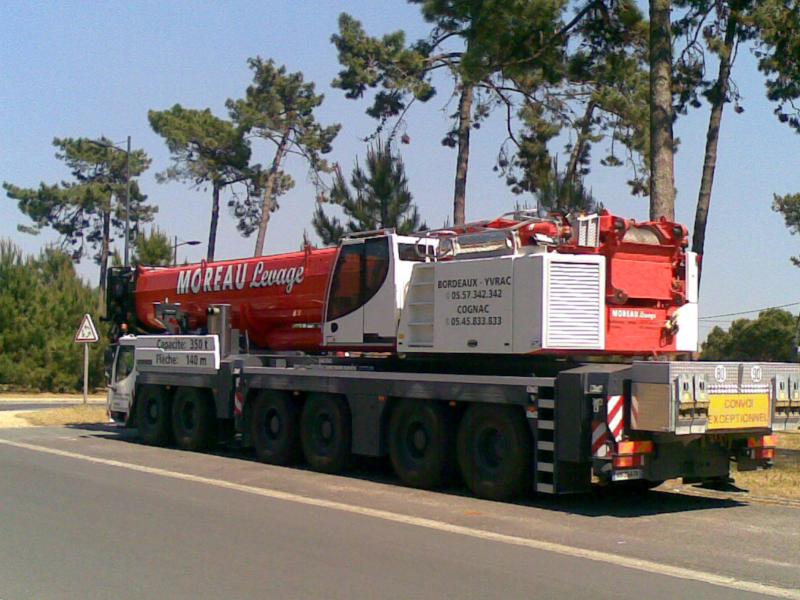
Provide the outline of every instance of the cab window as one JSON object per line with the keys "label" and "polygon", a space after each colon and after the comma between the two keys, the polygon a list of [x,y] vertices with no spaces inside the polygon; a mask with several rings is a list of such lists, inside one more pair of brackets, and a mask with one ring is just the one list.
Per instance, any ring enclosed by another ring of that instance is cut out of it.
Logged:
{"label": "cab window", "polygon": [[398,247],[399,259],[404,261],[425,262],[426,258],[432,258],[434,255],[434,247],[430,245],[405,243],[400,243]]}
{"label": "cab window", "polygon": [[120,346],[117,354],[115,374],[115,382],[118,382],[125,378],[133,371],[134,363],[134,346]]}
{"label": "cab window", "polygon": [[368,239],[361,243],[345,245],[340,250],[333,276],[328,308],[327,320],[336,320],[360,308],[378,292],[387,277],[390,262],[389,239],[384,237]]}

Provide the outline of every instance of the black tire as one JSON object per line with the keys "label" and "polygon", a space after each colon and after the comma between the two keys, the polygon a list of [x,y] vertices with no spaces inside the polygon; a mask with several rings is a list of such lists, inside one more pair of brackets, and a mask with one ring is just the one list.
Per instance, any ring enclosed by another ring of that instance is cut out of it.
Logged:
{"label": "black tire", "polygon": [[454,454],[454,441],[446,409],[442,404],[432,401],[425,402],[407,399],[402,401],[394,408],[390,419],[388,444],[391,461],[398,477],[407,485],[418,488],[429,489],[440,486],[445,479]]}
{"label": "black tire", "polygon": [[303,453],[310,467],[317,471],[328,473],[338,473],[344,470],[349,463],[351,455],[351,417],[348,405],[344,398],[334,395],[313,393],[309,395],[305,402],[301,417],[300,434]]}
{"label": "black tire", "polygon": [[180,448],[193,451],[206,449],[212,446],[216,441],[217,428],[216,411],[212,395],[208,390],[200,388],[181,387],[176,390],[172,403],[172,428],[175,441]]}
{"label": "black tire", "polygon": [[166,390],[160,386],[143,386],[137,395],[136,404],[136,418],[139,436],[144,443],[151,445],[163,446],[171,443],[172,439],[171,417],[169,396]]}
{"label": "black tire", "polygon": [[253,402],[250,422],[251,434],[257,458],[263,462],[279,465],[289,465],[297,460],[299,453],[299,415],[298,404],[288,393],[268,390],[260,393]]}
{"label": "black tire", "polygon": [[478,497],[492,500],[507,501],[529,491],[531,471],[531,442],[522,408],[506,405],[473,404],[465,413],[460,424],[457,443],[458,462],[464,480],[472,492]]}

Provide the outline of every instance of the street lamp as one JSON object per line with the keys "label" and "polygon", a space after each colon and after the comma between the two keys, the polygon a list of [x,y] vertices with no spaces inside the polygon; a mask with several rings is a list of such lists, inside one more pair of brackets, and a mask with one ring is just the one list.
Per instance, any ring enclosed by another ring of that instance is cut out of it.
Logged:
{"label": "street lamp", "polygon": [[173,266],[177,266],[177,249],[179,246],[188,245],[193,246],[198,245],[203,242],[196,240],[183,241],[179,242],[177,236],[174,237],[173,252]]}
{"label": "street lamp", "polygon": [[127,145],[125,150],[113,144],[97,140],[89,140],[92,144],[126,153],[126,175],[125,224],[124,255],[124,267],[129,267],[129,228],[130,206],[130,187],[131,183],[130,172],[131,142],[131,136],[127,136]]}

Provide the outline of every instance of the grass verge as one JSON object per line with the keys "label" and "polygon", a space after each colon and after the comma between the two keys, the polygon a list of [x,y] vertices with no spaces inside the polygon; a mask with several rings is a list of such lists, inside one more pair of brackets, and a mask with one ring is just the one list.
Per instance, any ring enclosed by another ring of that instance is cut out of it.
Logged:
{"label": "grass verge", "polygon": [[49,426],[80,425],[106,423],[108,419],[105,406],[87,405],[60,408],[40,410],[18,413],[18,417],[23,419],[33,426]]}
{"label": "grass verge", "polygon": [[800,499],[800,433],[783,433],[778,435],[778,448],[773,468],[765,471],[741,472],[732,471],[737,486],[747,489],[753,496],[768,496],[795,499]]}

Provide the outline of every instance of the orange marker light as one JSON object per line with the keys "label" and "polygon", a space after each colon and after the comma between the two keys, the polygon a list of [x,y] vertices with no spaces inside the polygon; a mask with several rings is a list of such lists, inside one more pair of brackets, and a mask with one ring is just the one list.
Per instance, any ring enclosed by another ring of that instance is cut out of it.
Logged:
{"label": "orange marker light", "polygon": [[618,455],[649,454],[653,452],[654,448],[652,441],[623,441],[618,444],[617,451]]}

